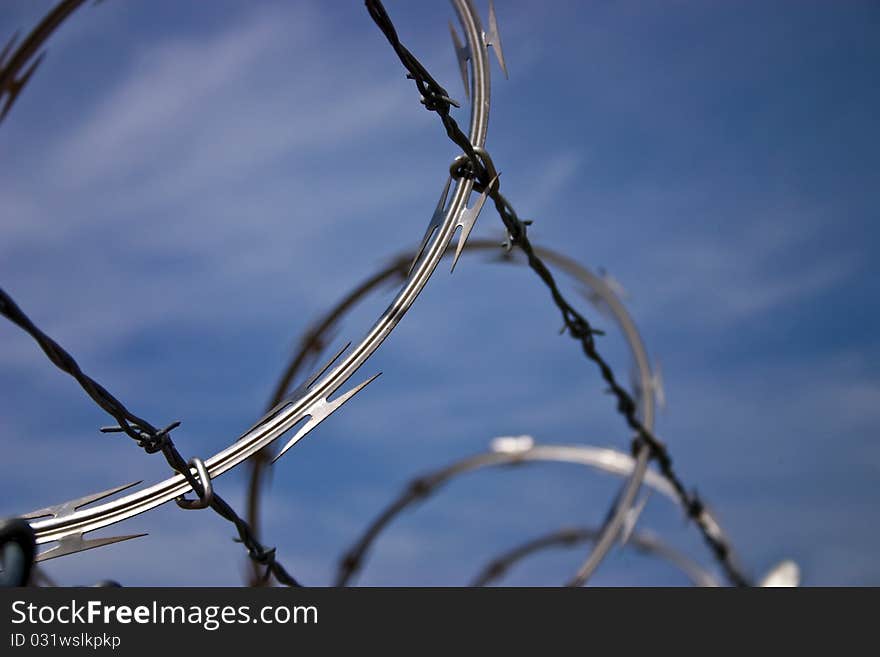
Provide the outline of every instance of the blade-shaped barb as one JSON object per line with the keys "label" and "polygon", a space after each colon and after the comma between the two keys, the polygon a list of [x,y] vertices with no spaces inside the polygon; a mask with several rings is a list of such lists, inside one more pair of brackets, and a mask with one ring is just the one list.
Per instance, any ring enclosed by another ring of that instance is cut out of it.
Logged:
{"label": "blade-shaped barb", "polygon": [[505,62],[498,24],[493,0],[489,0],[489,11],[488,15],[489,21],[489,31],[483,35],[484,42],[487,47],[491,45],[501,68],[506,78],[509,79],[509,77]]}
{"label": "blade-shaped barb", "polygon": [[56,518],[62,517],[73,514],[78,509],[92,503],[106,498],[140,484],[141,480],[103,491],[51,506],[36,510],[21,516],[23,519],[33,520],[50,516]]}
{"label": "blade-shaped barb", "polygon": [[452,180],[450,175],[443,189],[434,212],[424,235],[416,251],[407,273],[407,278],[411,275],[416,264],[421,257],[428,242],[434,231],[442,225],[445,212],[448,195]]}
{"label": "blade-shaped barb", "polygon": [[665,395],[664,380],[663,382],[662,370],[659,361],[657,361],[652,369],[653,373],[651,381],[652,390],[658,405],[661,409],[666,409],[667,400]]}
{"label": "blade-shaped barb", "polygon": [[626,515],[623,526],[620,532],[620,545],[623,546],[628,543],[634,531],[638,521],[650,497],[651,491],[649,489],[639,502],[629,509]]}
{"label": "blade-shaped barb", "polygon": [[6,101],[0,113],[0,121],[3,120],[11,108],[17,97],[37,68],[42,62],[45,56],[45,52],[40,54],[38,58],[31,64],[19,80],[10,80],[8,84]]}
{"label": "blade-shaped barb", "polygon": [[0,73],[2,73],[2,68],[5,67],[7,58],[13,47],[17,41],[20,34],[17,30],[12,36],[7,43],[0,52]]}
{"label": "blade-shaped barb", "polygon": [[470,59],[470,52],[467,46],[463,45],[451,20],[449,23],[450,32],[453,42],[456,58],[458,62],[464,88],[465,98],[470,98],[467,61]]}
{"label": "blade-shaped barb", "polygon": [[784,560],[771,569],[761,580],[759,584],[760,587],[798,587],[801,579],[799,566],[793,561],[789,560]]}
{"label": "blade-shaped barb", "polygon": [[[129,535],[91,539],[85,539],[82,533],[76,533],[63,538],[53,547],[37,555],[34,561],[42,561],[139,537],[147,535],[141,534]],[[137,481],[55,505],[36,510],[22,516],[23,519],[33,520],[48,517],[59,518],[73,514],[79,509],[90,504],[108,498],[143,482]]]}
{"label": "blade-shaped barb", "polygon": [[491,189],[495,186],[499,176],[497,174],[486,187],[475,204],[471,207],[463,209],[456,224],[456,228],[460,227],[461,231],[457,245],[455,254],[450,271],[453,272],[466,243]]}
{"label": "blade-shaped barb", "polygon": [[279,402],[261,417],[239,437],[239,441],[246,436],[252,431],[276,415],[289,404],[304,395],[315,382],[319,378],[347,351],[352,342],[348,342],[327,361],[310,375],[299,385],[291,391]]}
{"label": "blade-shaped barb", "polygon": [[592,287],[585,285],[578,288],[578,293],[596,309],[600,313],[605,317],[613,319],[615,315],[614,310],[603,296]]}
{"label": "blade-shaped barb", "polygon": [[621,300],[630,300],[631,298],[621,282],[604,269],[600,269],[601,277],[603,281],[612,292]]}
{"label": "blade-shaped barb", "polygon": [[309,419],[273,458],[271,463],[275,463],[279,459],[292,447],[328,417],[378,377],[381,371],[347,392],[332,400],[326,399],[319,400],[307,413]]}
{"label": "blade-shaped barb", "polygon": [[64,556],[75,553],[145,536],[148,535],[145,533],[140,534],[128,535],[90,539],[84,539],[82,534],[77,534],[66,537],[59,541],[57,545],[37,555],[35,561],[39,562]]}

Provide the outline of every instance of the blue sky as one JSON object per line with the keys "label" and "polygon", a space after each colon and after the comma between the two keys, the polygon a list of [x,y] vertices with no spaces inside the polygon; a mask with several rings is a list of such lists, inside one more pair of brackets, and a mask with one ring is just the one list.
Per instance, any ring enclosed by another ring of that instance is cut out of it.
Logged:
{"label": "blue sky", "polygon": [[[488,148],[502,173],[503,191],[523,217],[533,218],[532,240],[609,272],[628,290],[627,304],[663,374],[668,404],[657,425],[682,475],[717,511],[750,573],[759,575],[784,557],[798,561],[806,584],[879,584],[880,364],[876,246],[880,174],[879,8],[870,2],[496,2],[510,81],[494,66]],[[297,338],[312,320],[392,255],[419,242],[455,152],[435,116],[420,107],[415,90],[361,3],[237,2],[109,2],[82,7],[51,39],[48,56],[0,129],[0,282],[25,310],[136,413],[159,425],[181,419],[175,440],[183,454],[209,456],[230,442],[258,416]],[[291,571],[308,584],[329,584],[338,557],[368,521],[413,475],[485,448],[493,436],[528,433],[543,442],[627,446],[627,433],[596,373],[570,339],[557,336],[560,321],[543,287],[530,272],[465,258],[451,277],[442,266],[407,317],[362,371],[384,375],[279,461],[265,505],[265,536]],[[465,584],[497,551],[564,525],[599,523],[618,482],[571,466],[545,465],[469,476],[398,521],[375,547],[360,584]],[[110,420],[14,326],[0,323],[0,514],[11,515],[129,481],[162,479],[168,468],[124,439],[96,432]],[[145,538],[48,563],[47,572],[67,585],[113,577],[125,584],[238,584],[245,569],[242,551],[218,516],[168,506],[111,529],[120,533],[150,532]],[[446,2],[386,3],[403,40],[457,99],[464,100],[446,23],[455,14]],[[684,584],[669,567],[619,552],[602,567],[597,584]],[[708,553],[677,511],[658,497],[643,514],[643,525],[708,564]],[[530,559],[506,581],[513,584],[562,584],[584,553],[561,550]],[[0,39],[34,25],[53,3],[8,0],[0,6]],[[359,339],[389,300],[376,296],[345,323],[338,340]],[[236,470],[216,482],[223,495],[243,509],[244,477]],[[622,375],[630,368],[619,337],[610,334],[599,343]],[[473,235],[502,236],[500,218],[484,210]],[[583,308],[598,325],[613,328],[599,313]]]}

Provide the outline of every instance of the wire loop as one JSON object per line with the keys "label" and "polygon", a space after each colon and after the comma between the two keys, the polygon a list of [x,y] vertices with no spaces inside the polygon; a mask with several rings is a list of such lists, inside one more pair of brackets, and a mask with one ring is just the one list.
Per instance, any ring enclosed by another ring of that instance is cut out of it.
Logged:
{"label": "wire loop", "polygon": [[194,457],[188,461],[187,465],[196,470],[201,490],[194,489],[194,492],[198,495],[198,499],[189,499],[182,495],[174,500],[181,509],[204,509],[211,505],[214,497],[212,482],[206,467],[201,459]]}

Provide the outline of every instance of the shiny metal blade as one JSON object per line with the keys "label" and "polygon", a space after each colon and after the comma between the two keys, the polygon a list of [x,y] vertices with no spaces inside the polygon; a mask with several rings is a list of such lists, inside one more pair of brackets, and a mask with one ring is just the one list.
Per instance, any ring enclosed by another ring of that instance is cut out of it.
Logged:
{"label": "shiny metal blade", "polygon": [[139,534],[89,539],[84,539],[81,533],[67,537],[59,541],[57,545],[37,555],[35,561],[40,562],[75,553],[148,535],[145,533]]}
{"label": "shiny metal blade", "polygon": [[20,79],[12,81],[9,85],[7,91],[8,93],[6,101],[0,114],[0,122],[5,117],[19,94],[35,71],[42,62],[45,56],[45,52],[40,54],[23,75]]}
{"label": "shiny metal blade", "polygon": [[797,587],[800,583],[800,570],[797,564],[791,560],[784,560],[771,569],[762,579],[759,584],[760,587]]}
{"label": "shiny metal blade", "polygon": [[14,45],[18,39],[20,32],[16,31],[12,36],[7,43],[0,52],[0,68],[5,66],[7,57],[11,51]]}
{"label": "shiny metal blade", "polygon": [[452,21],[449,22],[450,33],[453,41],[456,58],[458,62],[466,98],[470,98],[469,89],[468,71],[467,62],[470,57],[470,52],[468,48],[462,45]]}
{"label": "shiny metal blade", "polygon": [[407,272],[407,278],[411,275],[416,264],[421,257],[430,238],[436,229],[441,226],[444,218],[447,199],[452,180],[451,176],[448,177],[428,226]]}
{"label": "shiny metal blade", "polygon": [[142,483],[141,480],[82,497],[55,505],[36,510],[21,516],[23,519],[33,520],[46,517],[60,518],[72,514],[78,509],[89,504],[111,496]]}
{"label": "shiny metal blade", "polygon": [[332,400],[321,400],[307,412],[309,419],[273,458],[271,463],[275,463],[279,459],[292,447],[334,412],[382,374],[379,372],[349,391]]}
{"label": "shiny metal blade", "polygon": [[473,207],[463,209],[460,215],[456,227],[461,227],[461,232],[457,244],[455,254],[450,271],[453,272],[476,221],[488,196],[489,191],[495,184],[498,178],[497,174],[489,184],[480,196]]}
{"label": "shiny metal blade", "polygon": [[632,508],[628,510],[627,514],[620,532],[620,545],[623,546],[627,544],[631,537],[634,531],[638,521],[650,497],[651,492],[650,488],[643,497]]}
{"label": "shiny metal blade", "polygon": [[495,9],[493,0],[489,0],[489,32],[484,34],[484,41],[487,46],[491,45],[505,77],[509,79],[509,77],[505,62]]}

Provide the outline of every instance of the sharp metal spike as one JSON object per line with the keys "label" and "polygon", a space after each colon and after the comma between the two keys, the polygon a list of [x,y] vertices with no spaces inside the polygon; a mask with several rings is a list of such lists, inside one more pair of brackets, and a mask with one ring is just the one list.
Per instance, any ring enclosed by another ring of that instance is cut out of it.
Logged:
{"label": "sharp metal spike", "polygon": [[627,512],[620,535],[620,546],[626,545],[631,537],[639,518],[645,507],[650,497],[650,489],[641,499],[640,501]]}
{"label": "sharp metal spike", "polygon": [[66,516],[73,513],[78,509],[89,504],[114,495],[127,489],[140,484],[142,480],[138,481],[79,498],[41,509],[19,516],[26,519],[37,519],[51,516],[56,518]]}
{"label": "sharp metal spike", "polygon": [[381,373],[381,371],[347,392],[332,400],[325,399],[321,400],[317,403],[308,411],[309,419],[277,454],[271,462],[274,463],[306,435],[344,404],[377,378]]}
{"label": "sharp metal spike", "polygon": [[[350,341],[336,352],[332,358],[328,361],[319,369],[309,376],[306,380],[300,387],[301,390],[306,390],[312,386],[316,380],[326,372],[348,349],[351,345]],[[295,400],[297,396],[291,395]]]}
{"label": "sharp metal spike", "polygon": [[450,271],[453,272],[475,223],[488,196],[489,190],[495,185],[499,174],[495,176],[480,196],[475,205],[462,211],[457,223],[456,227],[461,227],[461,231],[457,245],[455,254]]}
{"label": "sharp metal spike", "polygon": [[483,35],[485,46],[491,45],[501,68],[506,78],[509,79],[509,77],[505,62],[495,9],[493,0],[489,0],[489,32]]}
{"label": "sharp metal spike", "polygon": [[0,68],[5,66],[7,57],[11,51],[19,36],[20,32],[16,31],[9,40],[0,52]]}
{"label": "sharp metal spike", "polygon": [[614,314],[611,308],[604,298],[590,286],[584,285],[580,287],[579,292],[594,308],[604,316],[608,318],[613,318]]}
{"label": "sharp metal spike", "polygon": [[759,584],[760,587],[797,587],[800,583],[800,570],[797,564],[791,560],[784,560],[769,571],[761,580]]}
{"label": "sharp metal spike", "polygon": [[641,403],[648,391],[644,390],[641,384],[640,372],[637,366],[634,364],[630,366],[629,373],[630,387],[633,391],[637,402]]}
{"label": "sharp metal spike", "polygon": [[467,62],[470,58],[470,51],[468,46],[463,45],[451,20],[449,23],[450,33],[453,41],[456,58],[458,62],[464,88],[465,97],[469,99],[469,86]]}
{"label": "sharp metal spike", "polygon": [[37,555],[35,561],[39,562],[64,556],[74,553],[128,540],[148,535],[143,533],[139,534],[91,539],[84,539],[82,534],[78,534],[66,537],[60,540],[57,545]]}
{"label": "sharp metal spike", "polygon": [[607,271],[602,271],[601,275],[604,282],[615,295],[622,300],[629,300],[630,296],[622,284]]}
{"label": "sharp metal spike", "polygon": [[656,362],[653,369],[652,383],[653,391],[659,407],[665,410],[667,402],[661,368],[659,362]]}
{"label": "sharp metal spike", "polygon": [[445,212],[445,208],[452,179],[450,175],[447,180],[429,224],[407,272],[407,277],[409,277],[422,254],[432,234],[442,223]]}
{"label": "sharp metal spike", "polygon": [[239,437],[239,440],[248,434],[253,430],[274,416],[291,402],[299,398],[313,385],[315,381],[327,371],[341,356],[350,346],[352,342],[348,342],[339,350],[335,354],[335,355],[316,370],[304,381],[290,392],[277,404],[262,416]]}
{"label": "sharp metal spike", "polygon": [[0,122],[4,119],[19,94],[44,58],[46,53],[42,52],[39,56],[31,65],[19,80],[13,80],[9,85],[7,92],[8,94],[5,105],[0,113]]}

